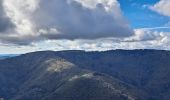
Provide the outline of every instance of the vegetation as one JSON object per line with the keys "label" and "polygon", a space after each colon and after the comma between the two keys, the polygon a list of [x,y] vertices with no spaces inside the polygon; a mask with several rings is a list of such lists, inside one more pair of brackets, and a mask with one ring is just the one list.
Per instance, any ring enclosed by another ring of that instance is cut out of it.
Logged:
{"label": "vegetation", "polygon": [[57,52],[49,51],[30,53],[15,57],[5,59],[0,61],[0,96],[7,100],[161,100],[169,100],[170,95],[170,51],[148,50],[113,50],[115,51],[96,52],[74,51],[63,51]]}

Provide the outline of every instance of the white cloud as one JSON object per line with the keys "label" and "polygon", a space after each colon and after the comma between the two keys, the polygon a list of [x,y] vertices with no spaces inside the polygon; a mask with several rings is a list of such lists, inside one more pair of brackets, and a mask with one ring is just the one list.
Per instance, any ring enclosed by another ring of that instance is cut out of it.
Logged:
{"label": "white cloud", "polygon": [[2,0],[0,0],[0,34],[5,32],[9,29],[7,28],[12,28],[13,26],[11,22],[10,21],[10,20],[6,15],[4,11],[3,4],[2,5]]}
{"label": "white cloud", "polygon": [[78,40],[80,39],[74,40],[49,40],[38,42],[32,43],[32,45],[28,46],[15,46],[17,45],[11,46],[12,45],[6,46],[0,45],[1,54],[2,53],[23,53],[37,51],[52,50],[56,51],[65,50],[77,50],[96,51],[101,51],[117,49],[157,49],[166,50],[170,50],[170,32],[160,32],[155,29],[154,30],[148,29],[136,29],[135,31],[135,35],[131,37],[123,39],[113,38],[107,38],[91,40]]}
{"label": "white cloud", "polygon": [[4,0],[3,2],[4,10],[7,15],[10,19],[13,24],[15,24],[16,27],[15,32],[16,33],[20,35],[31,34],[33,35],[33,31],[32,31],[34,27],[32,22],[31,21],[30,17],[30,13],[35,11],[36,10],[36,6],[37,6],[35,1],[38,1],[36,0],[14,0],[16,1],[12,0]]}
{"label": "white cloud", "polygon": [[[132,30],[126,20],[123,16],[120,7],[119,3],[115,0],[53,0],[49,1],[45,0],[8,0],[3,0],[0,6],[4,10],[0,9],[0,11],[4,14],[0,13],[0,26],[5,24],[1,22],[5,18],[8,23],[6,27],[9,30],[2,31],[0,27],[0,43],[4,42],[9,45],[0,44],[0,53],[23,53],[41,50],[80,50],[93,51],[97,50],[100,51],[114,49],[166,49],[170,50],[170,33],[157,31],[158,28],[169,28],[168,25],[165,27],[147,28]],[[168,3],[166,4],[165,8],[162,8],[163,4],[162,2],[169,2],[162,0],[150,8],[151,9],[167,16],[169,16],[167,11],[168,11]],[[118,38],[122,36],[124,38]],[[13,45],[18,44],[20,45]]]}
{"label": "white cloud", "polygon": [[94,39],[108,37],[125,37],[133,35],[133,31],[126,20],[123,16],[121,11],[120,6],[117,0],[94,0],[96,1],[88,0],[49,0],[51,1],[43,0],[2,0],[3,8],[5,13],[12,23],[14,24],[15,28],[11,30],[6,34],[0,37],[0,41],[5,41],[13,43],[23,44],[27,44],[32,41],[38,39],[75,39]]}
{"label": "white cloud", "polygon": [[142,41],[146,41],[159,40],[163,38],[164,38],[165,34],[164,36],[165,32],[155,31],[158,29],[159,29],[159,27],[157,28],[145,28],[139,29],[135,29],[135,35],[129,38],[125,38],[124,40],[126,41],[133,42],[138,41],[138,42]]}
{"label": "white cloud", "polygon": [[170,17],[170,10],[169,12],[170,6],[170,0],[161,0],[153,6],[150,7],[150,9],[159,13],[163,15],[168,16]]}

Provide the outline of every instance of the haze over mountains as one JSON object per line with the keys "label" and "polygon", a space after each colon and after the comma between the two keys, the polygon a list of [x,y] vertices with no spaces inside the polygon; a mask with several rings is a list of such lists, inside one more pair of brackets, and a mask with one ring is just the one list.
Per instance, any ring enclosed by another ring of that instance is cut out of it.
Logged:
{"label": "haze over mountains", "polygon": [[170,96],[170,52],[161,50],[112,50],[114,51],[96,52],[74,51],[60,51],[56,52],[52,51],[46,51],[30,53],[15,57],[0,60],[0,98],[4,98],[6,100],[161,100],[169,100]]}
{"label": "haze over mountains", "polygon": [[0,59],[4,59],[12,57],[19,56],[19,54],[0,54]]}

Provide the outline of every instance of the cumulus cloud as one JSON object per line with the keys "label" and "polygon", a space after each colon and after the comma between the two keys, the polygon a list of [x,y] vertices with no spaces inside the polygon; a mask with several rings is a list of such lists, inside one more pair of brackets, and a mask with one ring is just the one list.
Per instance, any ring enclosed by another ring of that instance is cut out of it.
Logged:
{"label": "cumulus cloud", "polygon": [[[14,24],[15,28],[11,30],[6,35],[0,36],[0,40],[9,42],[14,43],[22,44],[26,44],[34,40],[49,39],[95,39],[109,37],[127,37],[133,35],[133,31],[130,27],[127,21],[123,16],[121,11],[120,6],[117,0],[49,0],[51,1],[43,0],[1,0],[2,2],[0,7],[3,9],[4,14],[0,15],[0,21],[2,16],[6,15],[8,18],[10,23]],[[5,26],[1,21],[0,26]]]}
{"label": "cumulus cloud", "polygon": [[[164,27],[159,27],[138,29],[132,30],[129,25],[127,21],[123,16],[121,11],[120,6],[117,0],[49,0],[51,1],[43,0],[0,0],[0,44],[1,52],[6,53],[22,53],[43,50],[85,50],[89,51],[96,50],[100,51],[114,49],[161,49],[170,50],[170,32],[161,32],[161,29],[164,28],[169,29],[169,23]],[[168,11],[169,0],[162,0],[149,8],[164,15],[169,16]],[[6,43],[7,45],[2,44]]]}
{"label": "cumulus cloud", "polygon": [[112,38],[114,37],[109,38],[105,38],[93,39],[89,40],[87,39],[81,40],[83,39],[70,40],[66,39],[58,40],[46,40],[38,42],[35,42],[30,45],[19,45],[7,44],[9,45],[0,44],[0,48],[1,53],[23,53],[37,51],[52,50],[56,51],[65,50],[77,50],[96,51],[101,51],[117,49],[153,49],[170,50],[170,32],[162,32],[158,29],[164,27],[156,27],[154,28],[148,28],[136,29],[135,31],[135,35],[125,38]]}
{"label": "cumulus cloud", "polygon": [[8,29],[13,27],[13,26],[9,19],[6,15],[4,11],[2,3],[3,3],[2,0],[0,0],[0,33],[7,31]]}
{"label": "cumulus cloud", "polygon": [[147,29],[136,29],[135,31],[135,35],[129,38],[127,38],[123,39],[127,42],[136,42],[147,41],[158,40],[163,38],[164,36],[164,32],[155,31]]}
{"label": "cumulus cloud", "polygon": [[[56,27],[58,31],[56,32],[55,37],[52,33],[50,38],[66,38],[70,39],[81,38],[91,38],[110,37],[123,37],[131,35],[133,33],[124,19],[122,18],[118,3],[116,0],[96,0],[95,2],[90,0],[77,0],[75,1],[73,0],[69,2],[66,2],[66,0],[56,0],[52,2],[48,2],[49,5],[53,5],[49,9],[47,5],[43,5],[44,3],[47,4],[47,2],[42,2],[42,4],[40,4],[40,9],[46,12],[46,15],[50,15],[50,19],[49,24],[48,23],[41,23],[45,28],[47,24],[48,24],[48,26],[55,27]],[[41,22],[46,19],[46,17],[42,19],[41,18],[37,18],[42,20],[38,21]],[[55,8],[55,13],[49,12],[53,10],[54,10]],[[48,37],[51,34],[47,34]],[[54,23],[53,25],[50,23]],[[59,6],[54,6],[57,5]]]}
{"label": "cumulus cloud", "polygon": [[169,12],[170,6],[170,0],[160,0],[159,2],[154,5],[150,7],[150,9],[159,13],[163,15],[168,16],[170,17],[170,10]]}
{"label": "cumulus cloud", "polygon": [[[153,49],[169,50],[170,48],[169,44],[170,42],[170,33],[168,32],[160,32],[155,30],[141,29],[136,29],[135,31],[135,35],[131,37],[123,39],[106,38],[102,39],[92,40],[73,40],[75,41],[67,40],[50,40],[43,43],[41,44],[53,45],[52,48],[49,49],[53,50],[78,50],[95,51],[101,51],[117,49]],[[47,48],[45,47],[42,48],[43,51],[43,48]],[[39,45],[38,43],[37,47]]]}

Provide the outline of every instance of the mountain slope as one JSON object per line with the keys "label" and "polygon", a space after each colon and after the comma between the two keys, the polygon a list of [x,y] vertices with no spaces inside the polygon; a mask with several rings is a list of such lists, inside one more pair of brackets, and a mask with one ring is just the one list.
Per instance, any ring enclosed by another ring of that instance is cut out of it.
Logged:
{"label": "mountain slope", "polygon": [[92,71],[83,69],[68,61],[58,56],[57,56],[55,52],[36,52],[38,53],[33,53],[22,55],[18,57],[5,59],[0,61],[0,88],[0,95],[4,98],[8,100],[81,100],[111,100],[109,99],[116,100],[134,100],[138,98],[144,98],[141,96],[142,92],[138,90],[134,87],[110,76]]}
{"label": "mountain slope", "polygon": [[152,50],[112,50],[114,51],[96,52],[74,51],[58,51],[60,52],[47,51],[37,52],[25,54],[17,57],[0,60],[0,96],[8,100],[161,100],[169,100],[170,95],[170,51]]}
{"label": "mountain slope", "polygon": [[168,93],[167,93],[170,89],[170,53],[169,51],[157,50],[114,50],[116,51],[98,52],[92,52],[74,51],[74,53],[69,51],[67,52],[59,52],[57,55],[66,59],[74,63],[82,68],[89,69],[87,70],[92,70],[107,74],[118,79],[123,81],[145,91],[146,93],[150,95],[150,99],[159,100],[162,98],[170,97]]}

